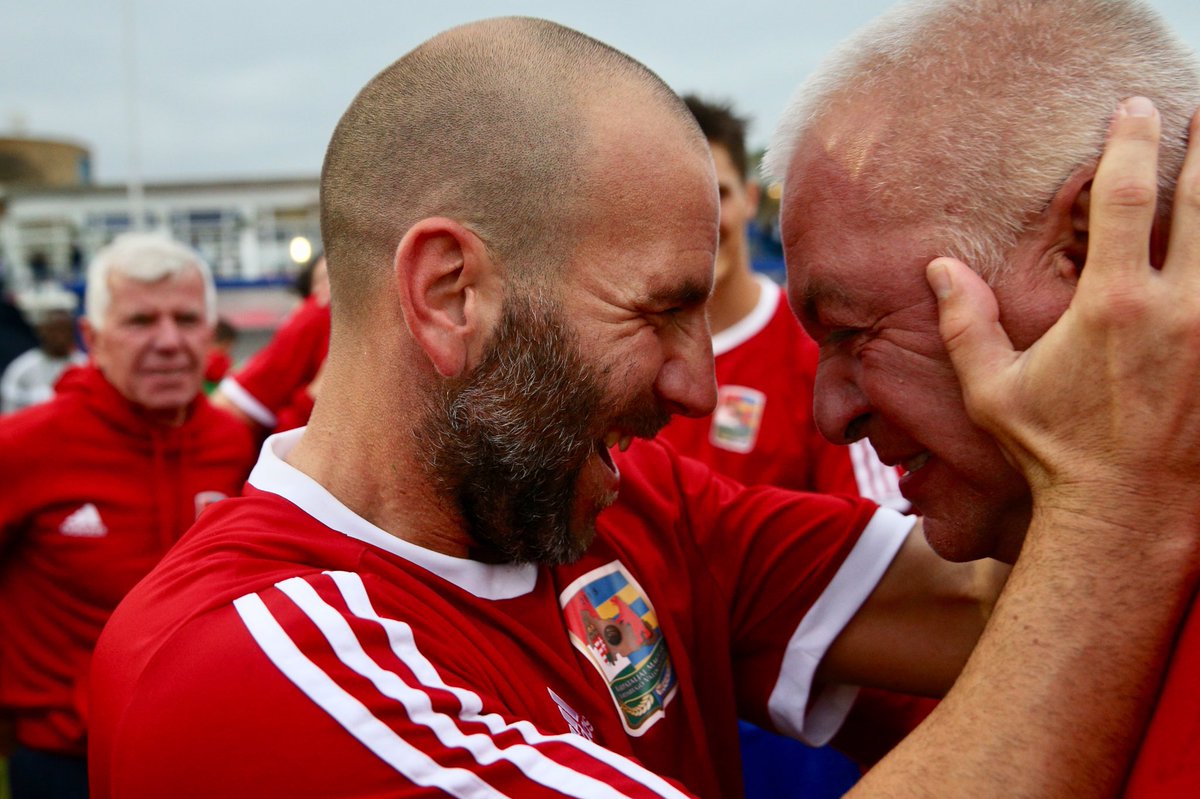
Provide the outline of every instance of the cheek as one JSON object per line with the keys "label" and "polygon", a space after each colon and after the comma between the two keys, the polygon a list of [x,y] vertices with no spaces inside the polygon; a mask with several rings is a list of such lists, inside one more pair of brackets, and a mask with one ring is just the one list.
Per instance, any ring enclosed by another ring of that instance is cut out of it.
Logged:
{"label": "cheek", "polygon": [[213,339],[210,333],[206,330],[188,332],[184,337],[187,347],[192,354],[199,355],[205,354],[212,344]]}
{"label": "cheek", "polygon": [[860,354],[861,383],[864,391],[874,406],[884,411],[886,415],[898,418],[941,419],[957,428],[965,415],[961,397],[961,388],[951,364],[944,354],[919,353],[883,342],[871,342]]}
{"label": "cheek", "polygon": [[132,354],[134,343],[126,340],[126,337],[106,334],[103,338],[95,342],[90,354],[93,361],[98,367],[107,372],[119,368],[121,364],[132,359]]}
{"label": "cheek", "polygon": [[616,400],[625,400],[643,396],[650,392],[657,379],[664,362],[663,352],[660,340],[649,327],[630,339],[622,346],[612,350],[611,355],[594,366],[594,373],[605,397]]}

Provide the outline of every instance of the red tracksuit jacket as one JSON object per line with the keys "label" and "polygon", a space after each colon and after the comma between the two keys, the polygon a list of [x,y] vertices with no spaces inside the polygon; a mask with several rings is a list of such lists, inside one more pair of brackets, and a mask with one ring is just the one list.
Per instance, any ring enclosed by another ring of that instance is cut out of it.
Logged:
{"label": "red tracksuit jacket", "polygon": [[115,606],[191,525],[204,508],[219,499],[239,493],[254,457],[252,437],[246,426],[197,397],[184,424],[174,428],[148,422],[95,368],[85,367],[65,373],[54,401],[0,419],[0,713],[14,718],[18,742],[31,748],[83,756],[86,750],[86,680],[93,646]]}

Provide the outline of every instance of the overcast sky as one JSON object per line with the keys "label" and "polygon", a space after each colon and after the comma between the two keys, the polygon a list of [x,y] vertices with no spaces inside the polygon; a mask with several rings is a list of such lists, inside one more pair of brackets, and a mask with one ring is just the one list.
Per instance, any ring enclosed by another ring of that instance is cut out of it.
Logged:
{"label": "overcast sky", "polygon": [[[429,36],[464,21],[505,14],[537,15],[567,24],[622,49],[647,64],[676,89],[732,101],[752,119],[751,144],[763,145],[795,86],[848,34],[892,4],[890,0],[735,0],[729,3],[700,0],[577,2],[566,0],[427,0],[420,2],[285,0],[0,0],[0,136],[17,133],[75,140],[92,149],[94,178],[100,182],[124,181],[130,166],[130,144],[123,18],[130,7],[134,20],[141,172],[147,180],[315,175],[334,124],[359,88],[375,73]],[[1151,0],[1191,47],[1200,49],[1200,0]]]}

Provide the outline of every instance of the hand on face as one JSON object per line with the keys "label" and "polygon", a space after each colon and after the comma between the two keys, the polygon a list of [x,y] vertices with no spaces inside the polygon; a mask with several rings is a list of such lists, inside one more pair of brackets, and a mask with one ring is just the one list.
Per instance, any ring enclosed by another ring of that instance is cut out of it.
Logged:
{"label": "hand on face", "polygon": [[994,435],[1029,481],[1037,507],[1065,509],[1110,525],[1158,532],[1149,519],[1178,519],[1190,528],[1200,516],[1200,403],[1195,400],[1200,378],[1200,143],[1200,114],[1192,120],[1190,149],[1178,183],[1168,257],[1161,271],[1150,265],[1150,237],[1155,215],[1156,165],[1161,119],[1148,101],[1137,97],[1122,104],[1111,124],[1109,141],[1094,180],[1090,213],[1090,243],[1086,264],[1070,307],[1049,331],[1025,352],[1014,351],[998,321],[998,307],[989,288],[961,262],[941,258],[930,263],[927,275],[939,298],[940,330],[963,386],[964,398],[973,420]]}

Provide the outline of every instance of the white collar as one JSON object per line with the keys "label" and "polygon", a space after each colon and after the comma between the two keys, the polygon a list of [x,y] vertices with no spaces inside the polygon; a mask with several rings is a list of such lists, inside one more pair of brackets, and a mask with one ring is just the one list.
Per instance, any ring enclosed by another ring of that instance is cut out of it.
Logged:
{"label": "white collar", "polygon": [[731,326],[712,336],[713,356],[722,355],[752,338],[764,329],[773,317],[777,309],[781,294],[779,286],[768,277],[756,272],[754,276],[760,287],[759,298],[754,308],[744,317]]}
{"label": "white collar", "polygon": [[258,460],[247,481],[257,489],[282,497],[326,527],[403,558],[437,575],[479,598],[492,600],[509,599],[530,593],[536,585],[538,570],[536,565],[489,564],[451,556],[421,547],[389,533],[357,515],[313,479],[283,460],[303,435],[304,427],[270,436],[264,443]]}

